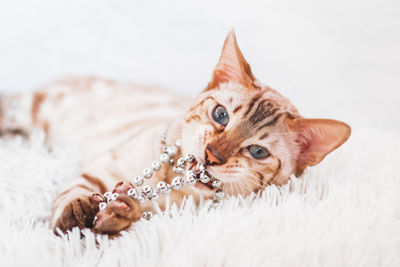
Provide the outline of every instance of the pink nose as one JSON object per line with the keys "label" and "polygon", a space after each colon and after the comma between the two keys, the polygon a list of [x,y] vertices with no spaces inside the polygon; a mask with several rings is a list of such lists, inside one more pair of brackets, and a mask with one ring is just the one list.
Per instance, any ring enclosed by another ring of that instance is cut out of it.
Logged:
{"label": "pink nose", "polygon": [[206,164],[209,165],[218,165],[222,163],[222,161],[213,153],[211,149],[207,147],[205,151],[206,157]]}

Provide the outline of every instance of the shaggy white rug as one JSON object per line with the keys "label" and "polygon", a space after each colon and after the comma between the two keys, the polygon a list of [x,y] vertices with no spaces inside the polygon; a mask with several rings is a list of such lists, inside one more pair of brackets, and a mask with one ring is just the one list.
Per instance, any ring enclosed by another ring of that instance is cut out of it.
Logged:
{"label": "shaggy white rug", "polygon": [[99,239],[100,246],[95,246],[95,238],[90,232],[85,231],[86,238],[81,240],[77,231],[64,239],[55,237],[49,229],[46,218],[50,215],[52,201],[61,183],[79,171],[77,154],[64,148],[55,148],[50,152],[43,146],[43,135],[34,134],[29,142],[16,138],[0,141],[0,266],[7,266],[218,266],[400,266],[400,185],[399,162],[400,140],[398,136],[374,131],[370,129],[353,129],[353,134],[343,147],[326,158],[322,164],[307,171],[301,179],[293,178],[289,184],[281,188],[269,187],[258,197],[227,199],[217,210],[208,210],[207,202],[197,209],[190,200],[182,207],[171,206],[170,216],[154,216],[151,221],[140,221],[120,238],[111,241],[106,238]]}

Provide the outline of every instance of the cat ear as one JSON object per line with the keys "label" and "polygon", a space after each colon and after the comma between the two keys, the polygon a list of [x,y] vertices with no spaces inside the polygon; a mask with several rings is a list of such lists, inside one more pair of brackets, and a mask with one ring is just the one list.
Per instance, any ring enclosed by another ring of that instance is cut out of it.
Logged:
{"label": "cat ear", "polygon": [[236,82],[241,84],[245,86],[252,86],[255,79],[252,73],[249,65],[244,58],[238,46],[236,39],[235,34],[232,29],[228,34],[225,40],[221,55],[218,63],[214,69],[212,79],[208,86],[205,90],[216,88],[219,84],[227,82]]}
{"label": "cat ear", "polygon": [[297,134],[297,141],[300,147],[300,153],[297,162],[297,166],[296,175],[301,174],[306,167],[318,164],[325,156],[344,143],[349,137],[352,129],[346,124],[340,121],[324,119],[312,119],[298,118],[290,120],[288,124],[291,131]]}

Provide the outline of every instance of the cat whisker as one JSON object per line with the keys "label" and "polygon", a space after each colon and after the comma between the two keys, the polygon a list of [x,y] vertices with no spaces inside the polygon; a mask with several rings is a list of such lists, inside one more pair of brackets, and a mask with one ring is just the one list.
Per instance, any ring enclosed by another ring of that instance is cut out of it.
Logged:
{"label": "cat whisker", "polygon": [[272,181],[279,183],[281,181],[278,181],[274,176],[273,178],[273,174],[268,174],[260,170],[249,167],[247,167],[247,168],[258,172],[264,175],[264,177],[266,177],[268,179],[267,182],[271,180]]}
{"label": "cat whisker", "polygon": [[[266,187],[263,185],[262,184],[262,180],[257,177],[254,175],[248,172],[249,173],[243,173],[243,180],[244,178],[247,182],[251,183],[256,186],[258,187],[262,186],[260,187]],[[256,182],[252,180],[245,176],[248,175],[254,178],[258,181],[261,182],[261,183],[256,183]]]}
{"label": "cat whisker", "polygon": [[245,196],[245,191],[244,193],[243,187],[240,180],[239,182],[238,180],[237,184],[239,188],[241,193],[240,194],[241,196]]}
{"label": "cat whisker", "polygon": [[[245,194],[244,193],[243,189],[240,182],[242,181],[238,180],[235,184],[238,189],[237,188],[237,193],[241,195]],[[240,189],[240,193],[239,191]]]}
{"label": "cat whisker", "polygon": [[246,191],[246,195],[251,193],[253,190],[251,187],[242,180],[240,180],[240,184]]}
{"label": "cat whisker", "polygon": [[255,171],[268,177],[272,175],[271,174],[263,172],[264,171],[255,168],[247,167],[249,169]]}

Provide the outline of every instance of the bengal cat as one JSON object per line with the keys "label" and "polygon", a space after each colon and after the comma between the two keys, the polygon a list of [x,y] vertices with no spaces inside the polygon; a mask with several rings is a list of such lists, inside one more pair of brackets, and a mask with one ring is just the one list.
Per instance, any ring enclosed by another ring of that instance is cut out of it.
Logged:
{"label": "bengal cat", "polygon": [[[182,138],[182,153],[193,153],[197,161],[204,164],[211,175],[221,180],[228,195],[245,194],[262,189],[271,184],[281,185],[287,182],[291,174],[300,175],[306,167],[316,165],[327,155],[346,141],[351,131],[348,125],[340,121],[324,119],[307,119],[300,116],[296,108],[285,98],[269,87],[260,83],[253,75],[236,42],[235,34],[232,30],[226,38],[220,59],[206,88],[194,101],[158,88],[119,83],[95,78],[70,78],[57,81],[35,92],[3,97],[0,116],[0,129],[3,134],[10,131],[28,132],[36,126],[45,130],[48,145],[61,144],[72,146],[78,151],[81,161],[81,174],[71,180],[55,200],[52,223],[53,228],[65,232],[75,227],[92,228],[95,233],[116,235],[140,218],[142,209],[139,203],[125,195],[127,185],[126,181],[138,174],[154,160],[159,157],[162,134],[166,132],[167,142],[172,145],[178,138]],[[201,197],[210,198],[215,190],[199,182],[194,188],[187,187],[182,191],[172,191],[170,200],[178,202],[186,195],[192,194],[197,201]],[[118,182],[116,190],[122,194],[103,211],[99,212],[97,204],[91,196],[95,192],[112,191]],[[146,182],[153,185],[160,181],[172,182],[173,173],[165,167]],[[97,213],[98,221],[92,224]],[[186,103],[192,103],[189,109]],[[144,205],[144,210],[151,207]]]}

